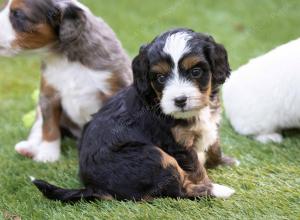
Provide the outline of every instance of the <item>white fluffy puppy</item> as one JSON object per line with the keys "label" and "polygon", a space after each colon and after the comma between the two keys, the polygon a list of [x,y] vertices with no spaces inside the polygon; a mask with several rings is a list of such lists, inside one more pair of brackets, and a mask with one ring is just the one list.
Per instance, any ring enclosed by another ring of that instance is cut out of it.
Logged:
{"label": "white fluffy puppy", "polygon": [[231,78],[224,84],[223,91],[223,97],[226,114],[235,130],[242,135],[248,135],[253,137],[257,140],[264,143],[271,142],[282,142],[282,136],[280,132],[284,129],[293,128],[300,128],[300,38],[280,46],[271,51],[266,54],[252,60],[247,64],[241,67],[233,73]]}

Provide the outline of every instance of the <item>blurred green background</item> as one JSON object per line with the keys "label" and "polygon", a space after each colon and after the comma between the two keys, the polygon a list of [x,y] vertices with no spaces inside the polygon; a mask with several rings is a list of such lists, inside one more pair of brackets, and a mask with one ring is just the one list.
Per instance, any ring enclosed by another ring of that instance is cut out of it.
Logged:
{"label": "blurred green background", "polygon": [[[14,144],[27,137],[28,129],[23,126],[22,116],[34,108],[34,102],[31,97],[32,93],[39,86],[39,71],[40,61],[38,56],[22,56],[14,59],[0,58],[0,196],[0,210],[4,219],[57,219],[218,219],[300,219],[300,136],[298,131],[290,131],[285,133],[286,138],[282,145],[274,144],[262,145],[245,137],[235,134],[225,118],[221,129],[222,143],[225,152],[241,160],[241,166],[236,168],[221,168],[209,171],[209,175],[217,182],[231,186],[236,189],[236,194],[230,199],[225,201],[218,199],[205,199],[198,201],[159,199],[149,203],[113,202],[80,203],[73,206],[47,201],[40,194],[28,181],[28,176],[31,175],[48,180],[63,187],[79,187],[80,183],[77,177],[77,153],[74,141],[65,141],[61,161],[54,164],[41,164],[35,163],[18,155],[14,151]],[[231,65],[233,69],[247,62],[250,58],[258,56],[279,45],[299,37],[300,33],[300,0],[249,0],[245,1],[237,0],[154,0],[150,1],[130,0],[82,0],[93,12],[106,20],[116,32],[131,57],[137,54],[138,48],[144,43],[148,42],[161,32],[174,27],[188,27],[197,31],[209,33],[219,42],[223,43],[228,50]]]}

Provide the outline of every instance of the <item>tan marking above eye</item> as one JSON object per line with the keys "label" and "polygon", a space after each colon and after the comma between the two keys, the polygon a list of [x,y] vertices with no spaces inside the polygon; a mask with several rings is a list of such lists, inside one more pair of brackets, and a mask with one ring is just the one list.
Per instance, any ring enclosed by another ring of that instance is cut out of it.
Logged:
{"label": "tan marking above eye", "polygon": [[171,71],[171,67],[167,62],[163,61],[164,62],[159,62],[152,66],[151,68],[151,72],[154,72],[160,74],[169,74]]}
{"label": "tan marking above eye", "polygon": [[22,0],[13,0],[10,6],[11,9],[13,10],[17,9],[25,7],[24,6],[24,1]]}
{"label": "tan marking above eye", "polygon": [[181,61],[181,65],[183,69],[188,70],[192,68],[199,63],[203,61],[203,59],[201,57],[193,55],[194,56],[189,56],[185,58]]}

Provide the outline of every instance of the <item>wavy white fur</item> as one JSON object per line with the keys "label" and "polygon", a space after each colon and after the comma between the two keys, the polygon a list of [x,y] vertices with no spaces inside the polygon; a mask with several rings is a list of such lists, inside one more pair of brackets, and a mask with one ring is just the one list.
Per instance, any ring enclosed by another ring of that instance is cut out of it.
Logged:
{"label": "wavy white fur", "polygon": [[223,97],[226,114],[235,130],[240,134],[252,136],[257,140],[264,143],[271,142],[281,142],[282,138],[281,131],[285,129],[294,128],[300,128],[300,37],[298,39],[278,47],[266,54],[252,60],[247,64],[241,67],[233,73],[231,78],[224,84],[223,91]]}

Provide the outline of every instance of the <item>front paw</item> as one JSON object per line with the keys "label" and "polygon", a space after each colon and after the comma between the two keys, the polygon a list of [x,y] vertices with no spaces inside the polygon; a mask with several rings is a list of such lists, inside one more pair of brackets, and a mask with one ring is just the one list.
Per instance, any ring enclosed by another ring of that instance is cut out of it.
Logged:
{"label": "front paw", "polygon": [[240,161],[234,158],[227,156],[222,156],[221,161],[221,165],[228,166],[238,166],[240,165]]}
{"label": "front paw", "polygon": [[16,152],[26,157],[32,158],[36,153],[36,150],[38,146],[37,146],[38,144],[31,141],[23,141],[19,142],[19,143],[15,145],[15,148]]}
{"label": "front paw", "polygon": [[43,141],[45,142],[42,142],[38,149],[37,153],[33,156],[33,160],[44,163],[51,162],[55,162],[59,160],[60,156],[60,141],[49,142]]}
{"label": "front paw", "polygon": [[281,143],[283,140],[283,136],[279,133],[272,133],[268,134],[262,134],[258,135],[255,137],[254,138],[258,141],[264,144],[271,143],[269,142],[277,143]]}

